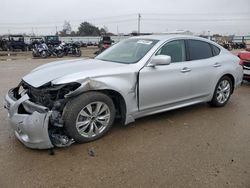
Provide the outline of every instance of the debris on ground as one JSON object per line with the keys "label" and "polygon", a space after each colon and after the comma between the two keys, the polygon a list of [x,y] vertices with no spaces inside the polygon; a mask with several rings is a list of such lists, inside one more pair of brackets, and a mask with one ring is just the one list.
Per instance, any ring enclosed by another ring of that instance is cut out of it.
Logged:
{"label": "debris on ground", "polygon": [[88,151],[88,155],[92,157],[95,157],[95,153],[93,148],[89,148]]}

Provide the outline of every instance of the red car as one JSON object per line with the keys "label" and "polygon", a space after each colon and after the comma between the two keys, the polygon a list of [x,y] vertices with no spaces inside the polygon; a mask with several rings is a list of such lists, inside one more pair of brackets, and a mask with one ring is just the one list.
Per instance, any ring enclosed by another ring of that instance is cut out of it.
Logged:
{"label": "red car", "polygon": [[244,74],[243,79],[249,81],[250,81],[250,52],[246,51],[241,51],[243,52],[239,52],[238,57],[241,59],[240,63],[243,67]]}

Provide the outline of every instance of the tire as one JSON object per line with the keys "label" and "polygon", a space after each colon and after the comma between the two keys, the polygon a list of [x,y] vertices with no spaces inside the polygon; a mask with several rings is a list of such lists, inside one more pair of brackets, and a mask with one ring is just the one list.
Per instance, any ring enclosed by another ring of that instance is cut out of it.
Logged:
{"label": "tire", "polygon": [[28,51],[27,48],[28,47],[23,47],[22,49],[23,53],[24,51]]}
{"label": "tire", "polygon": [[[96,92],[89,92],[78,96],[69,101],[66,105],[63,112],[64,127],[69,136],[73,138],[77,143],[83,143],[92,141],[97,139],[101,137],[107,133],[112,126],[115,118],[115,108],[112,99],[106,95],[102,93]],[[91,112],[87,109],[91,109],[92,113]]]}
{"label": "tire", "polygon": [[32,50],[32,55],[34,58],[37,57],[36,53],[33,51]]}
{"label": "tire", "polygon": [[9,46],[8,49],[8,51],[14,51],[14,48],[11,46]]}
{"label": "tire", "polygon": [[43,52],[39,55],[43,58],[47,58],[48,55],[46,51],[41,51]]}
{"label": "tire", "polygon": [[229,100],[232,93],[233,87],[232,80],[227,76],[223,76],[218,82],[215,89],[212,100],[209,102],[211,106],[218,107],[222,107],[226,105]]}
{"label": "tire", "polygon": [[57,57],[60,58],[62,58],[64,56],[64,52],[62,51],[58,51],[57,53]]}
{"label": "tire", "polygon": [[75,56],[77,57],[81,57],[82,53],[81,55],[81,49],[77,49],[76,52]]}

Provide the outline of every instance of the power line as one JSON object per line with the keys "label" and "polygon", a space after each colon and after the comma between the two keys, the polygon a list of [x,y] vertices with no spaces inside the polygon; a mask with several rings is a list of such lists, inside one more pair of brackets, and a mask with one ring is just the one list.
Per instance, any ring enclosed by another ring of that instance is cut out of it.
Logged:
{"label": "power line", "polygon": [[250,21],[250,18],[237,18],[239,19],[235,18],[221,19],[179,19],[163,18],[144,18],[143,21],[167,21],[182,22],[223,22],[238,21]]}
{"label": "power line", "polygon": [[[121,15],[113,16],[103,17],[89,18],[69,19],[65,19],[71,22],[82,22],[83,20],[90,21],[96,21],[101,20],[99,21],[114,19],[118,19],[126,17],[132,17],[132,16],[134,17],[138,14],[125,14]],[[62,23],[66,20],[58,20],[56,21],[52,21],[40,22],[38,23],[37,21],[29,22],[12,22],[6,23],[0,22],[0,25],[23,25],[23,24],[27,25],[34,24],[38,24],[42,25],[47,24],[45,25],[52,24]]]}
{"label": "power line", "polygon": [[182,16],[186,15],[187,17],[187,15],[194,16],[209,15],[209,16],[213,15],[211,16],[217,15],[215,16],[221,15],[219,16],[232,15],[248,15],[249,17],[250,13],[250,12],[226,12],[222,13],[224,12],[204,13],[185,13],[181,12],[183,13],[141,13],[144,15],[150,15],[165,16]]}

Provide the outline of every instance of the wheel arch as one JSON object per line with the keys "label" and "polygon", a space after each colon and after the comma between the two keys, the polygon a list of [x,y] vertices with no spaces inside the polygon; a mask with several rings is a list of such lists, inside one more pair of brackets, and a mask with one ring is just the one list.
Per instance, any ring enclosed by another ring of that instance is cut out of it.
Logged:
{"label": "wheel arch", "polygon": [[78,93],[77,94],[77,95],[72,96],[69,98],[75,97],[81,95],[83,95],[87,93],[93,92],[97,92],[102,93],[110,97],[113,102],[115,107],[116,113],[115,117],[120,120],[122,124],[125,124],[126,120],[127,106],[124,97],[123,98],[122,94],[115,90],[111,89],[98,89],[94,90],[89,90],[84,92]]}
{"label": "wheel arch", "polygon": [[117,118],[122,122],[120,123],[125,124],[126,119],[126,115],[127,109],[125,100],[123,96],[118,92],[114,90],[110,89],[104,89],[102,90],[96,90],[96,92],[100,92],[105,94],[111,98],[115,106],[116,112],[116,118]]}
{"label": "wheel arch", "polygon": [[235,85],[235,79],[233,75],[229,73],[225,74],[220,78],[220,79],[225,76],[229,77],[232,82],[232,86],[233,86],[231,91],[231,95],[234,91]]}

